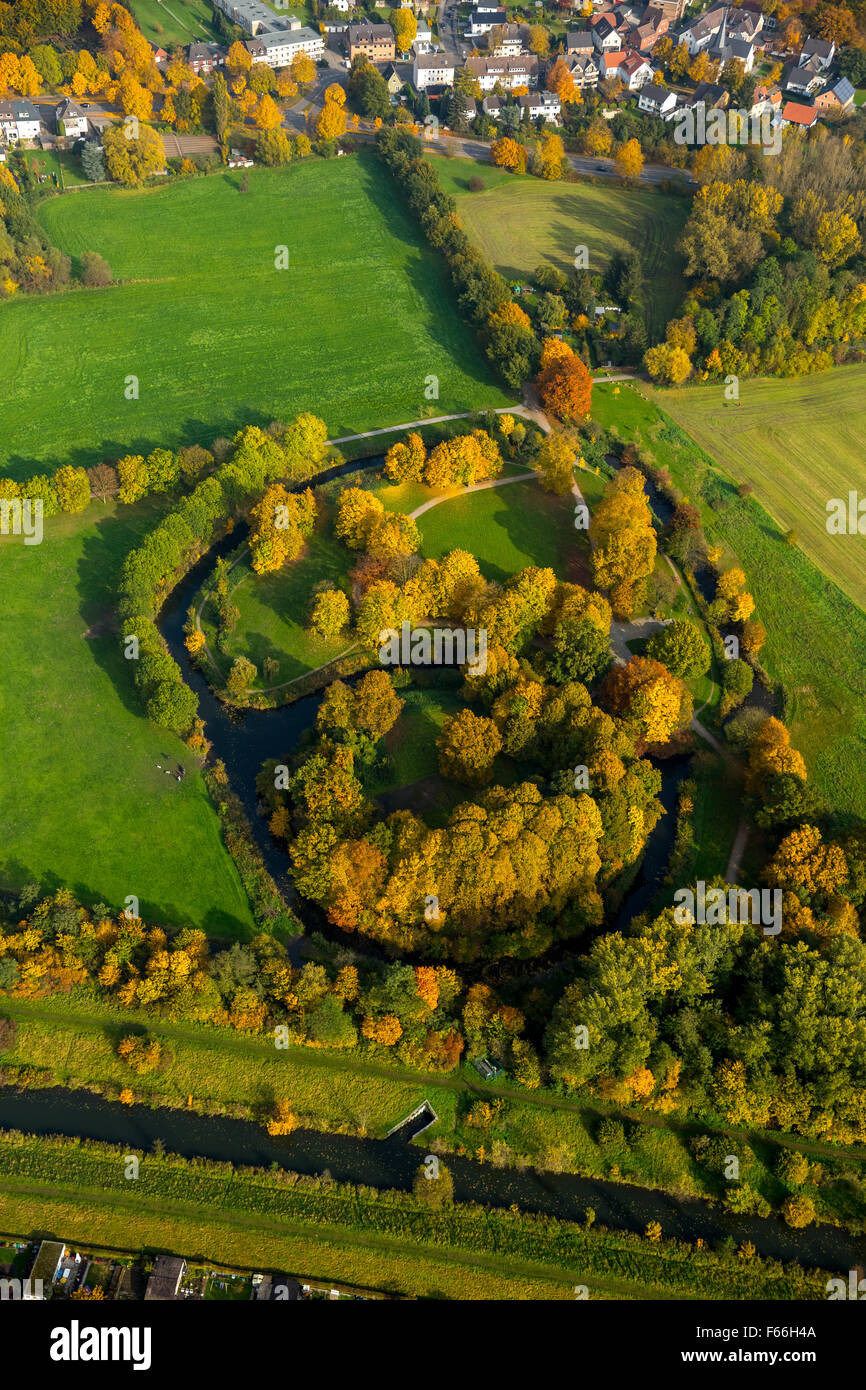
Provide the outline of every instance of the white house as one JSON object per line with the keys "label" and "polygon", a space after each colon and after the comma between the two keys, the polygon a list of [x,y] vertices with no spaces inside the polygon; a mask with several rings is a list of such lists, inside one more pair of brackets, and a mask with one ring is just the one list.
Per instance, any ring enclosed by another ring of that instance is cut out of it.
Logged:
{"label": "white house", "polygon": [[833,62],[835,54],[835,43],[813,38],[808,38],[803,45],[799,61],[801,65],[815,58],[822,71],[829,70]]}
{"label": "white house", "polygon": [[435,86],[453,86],[455,71],[454,60],[444,53],[438,54],[416,55],[413,64],[413,84],[417,92]]}
{"label": "white house", "polygon": [[498,81],[506,91],[522,85],[533,89],[537,84],[539,60],[533,55],[524,55],[519,57],[505,58],[475,58],[471,57],[466,60],[466,67],[477,80],[483,92],[492,91]]}
{"label": "white house", "polygon": [[541,116],[554,121],[561,114],[561,105],[560,98],[555,94],[547,91],[521,95],[518,99],[522,110],[528,109],[530,118],[534,119]]}
{"label": "white house", "polygon": [[661,86],[650,83],[641,88],[638,98],[638,109],[648,114],[664,120],[670,120],[677,105],[677,94]]}
{"label": "white house", "polygon": [[[251,36],[274,28],[277,22],[274,12],[260,0],[213,0],[214,5],[233,23],[237,25]],[[301,29],[301,21],[294,15],[281,16],[279,23],[286,28]]]}
{"label": "white house", "polygon": [[482,7],[476,7],[470,15],[466,35],[473,38],[488,33],[494,26],[503,25],[507,22],[507,12],[506,8]]}
{"label": "white house", "polygon": [[592,31],[594,47],[600,52],[604,53],[619,50],[622,46],[622,39],[616,28],[606,19],[601,19]]}
{"label": "white house", "polygon": [[75,140],[86,136],[88,127],[88,119],[84,111],[70,98],[64,98],[57,106],[55,112],[58,133],[69,139]]}
{"label": "white house", "polygon": [[275,69],[289,67],[294,58],[303,53],[314,61],[323,59],[325,54],[324,41],[322,34],[305,27],[294,29],[274,29],[267,31],[260,30],[258,34],[244,43],[254,62],[262,62]]}
{"label": "white house", "polygon": [[39,136],[41,123],[38,111],[29,100],[0,101],[0,132],[7,143],[35,139]]}
{"label": "white house", "polygon": [[627,50],[622,52],[606,53],[600,60],[606,78],[618,78],[628,91],[637,91],[653,78],[653,70],[649,62],[638,53],[632,50]]}
{"label": "white house", "polygon": [[430,52],[432,48],[432,31],[426,21],[418,20],[416,36],[412,46],[415,54],[426,54]]}
{"label": "white house", "polygon": [[487,46],[489,55],[493,57],[508,57],[519,56],[524,50],[524,40],[522,26],[517,24],[508,24],[501,26],[497,26],[497,35],[492,30],[489,34]]}

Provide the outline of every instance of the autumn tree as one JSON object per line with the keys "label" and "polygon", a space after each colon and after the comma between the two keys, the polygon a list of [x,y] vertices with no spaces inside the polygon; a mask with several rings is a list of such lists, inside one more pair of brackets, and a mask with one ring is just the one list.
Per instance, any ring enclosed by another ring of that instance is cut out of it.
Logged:
{"label": "autumn tree", "polygon": [[508,136],[502,136],[493,142],[490,151],[491,160],[494,165],[514,171],[518,170],[522,165],[525,169],[525,155],[522,151],[521,146],[512,138]]}
{"label": "autumn tree", "polygon": [[550,40],[548,32],[544,26],[539,24],[530,26],[529,33],[529,48],[530,52],[543,59],[547,57],[550,49]]}
{"label": "autumn tree", "polygon": [[396,442],[388,451],[385,458],[385,472],[387,477],[395,482],[421,482],[427,455],[426,447],[421,436],[414,432],[407,435],[404,440]]}
{"label": "autumn tree", "polygon": [[644,744],[666,744],[673,734],[687,726],[692,714],[692,700],[683,683],[658,662],[649,658],[633,657],[628,663],[613,668],[606,677],[601,690],[601,700],[605,707],[624,720],[633,731],[635,738]]}
{"label": "autumn tree", "polygon": [[615,154],[614,163],[616,171],[625,180],[636,178],[641,174],[643,167],[643,156],[640,144],[636,138],[632,138],[624,143]]}
{"label": "autumn tree", "polygon": [[692,363],[687,352],[681,347],[665,342],[650,348],[645,352],[643,360],[648,372],[652,379],[665,385],[681,385],[692,373]]}
{"label": "autumn tree", "polygon": [[103,132],[102,141],[107,171],[112,179],[127,186],[136,186],[165,166],[165,152],[161,137],[148,125],[141,123],[136,137],[129,137],[122,125],[109,127]]}
{"label": "autumn tree", "polygon": [[642,600],[649,575],[653,572],[657,547],[656,536],[641,474],[634,468],[624,467],[609,484],[590,522],[591,560],[594,578],[598,587],[608,591],[614,615],[627,619]]}
{"label": "autumn tree", "polygon": [[258,673],[254,664],[245,657],[239,656],[233,661],[226,683],[230,693],[236,697],[243,696],[255,680]]}
{"label": "autumn tree", "polygon": [[316,66],[307,54],[302,53],[295,56],[291,63],[290,70],[292,78],[299,86],[306,86],[314,80],[316,75]]}
{"label": "autumn tree", "polygon": [[705,674],[710,666],[711,654],[698,628],[687,619],[677,619],[667,624],[652,636],[647,644],[646,654],[661,663],[674,675],[682,677],[695,677]]}
{"label": "autumn tree", "polygon": [[346,114],[344,109],[346,97],[344,89],[337,83],[332,83],[326,89],[324,95],[324,104],[316,125],[316,131],[319,138],[323,140],[336,140],[346,132]]}
{"label": "autumn tree", "polygon": [[540,142],[538,155],[542,179],[554,180],[562,177],[565,154],[563,142],[560,136],[551,130],[543,135]]}
{"label": "autumn tree", "polygon": [[440,773],[447,778],[472,786],[483,786],[491,779],[495,759],[502,747],[501,734],[492,719],[478,716],[468,710],[463,710],[445,720],[437,741]]}
{"label": "autumn tree", "polygon": [[316,503],[310,488],[301,493],[290,492],[283,484],[274,484],[267,488],[261,501],[250,511],[250,547],[252,567],[257,574],[271,573],[299,556],[307,539],[312,535],[316,514]]}
{"label": "autumn tree", "polygon": [[361,550],[366,548],[372,528],[384,514],[384,508],[380,500],[371,492],[357,486],[342,489],[339,496],[335,526],[335,533],[350,549]]}
{"label": "autumn tree", "polygon": [[542,348],[540,370],[535,385],[544,408],[566,423],[574,423],[588,416],[591,404],[592,378],[590,372],[581,359],[576,356],[568,344],[558,338],[547,338]]}
{"label": "autumn tree", "polygon": [[282,114],[271,96],[266,93],[260,100],[255,116],[256,124],[261,131],[273,131],[282,124]]}
{"label": "autumn tree", "polygon": [[791,773],[806,781],[807,775],[805,761],[800,753],[791,747],[790,733],[781,721],[771,717],[765,720],[750,743],[747,770],[747,790],[758,793],[771,775],[782,773]]}
{"label": "autumn tree", "polygon": [[78,513],[89,505],[91,490],[88,476],[83,468],[64,465],[54,475],[54,486],[61,511],[68,513]]}
{"label": "autumn tree", "polygon": [[401,53],[408,53],[417,35],[417,20],[411,9],[400,8],[392,11],[391,20],[392,27],[394,31],[396,48]]}
{"label": "autumn tree", "polygon": [[324,638],[336,637],[348,626],[350,613],[349,600],[340,589],[328,589],[315,596],[310,615],[310,628],[318,635]]}
{"label": "autumn tree", "polygon": [[566,431],[552,431],[543,437],[533,461],[533,467],[538,474],[544,490],[559,496],[565,496],[572,490],[574,483],[574,470],[576,457],[574,440]]}
{"label": "autumn tree", "polygon": [[545,83],[547,90],[559,96],[560,102],[564,105],[574,100],[576,92],[573,76],[562,56],[558,56],[549,71]]}

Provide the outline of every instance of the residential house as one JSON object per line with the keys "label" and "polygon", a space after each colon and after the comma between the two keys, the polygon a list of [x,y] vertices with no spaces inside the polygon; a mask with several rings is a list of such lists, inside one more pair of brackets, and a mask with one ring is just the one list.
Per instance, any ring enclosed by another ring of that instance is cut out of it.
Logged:
{"label": "residential house", "polygon": [[577,55],[592,56],[595,47],[592,32],[588,31],[574,31],[566,33],[565,50],[566,55]]}
{"label": "residential house", "polygon": [[156,1257],[147,1285],[144,1297],[144,1301],[170,1301],[178,1298],[180,1286],[187,1271],[187,1261],[181,1257],[160,1255]]}
{"label": "residential house", "polygon": [[245,46],[254,62],[262,62],[275,69],[289,67],[296,56],[304,54],[315,62],[324,58],[325,51],[323,34],[304,27],[286,29],[276,28],[268,31],[260,30],[256,36],[245,41]]}
{"label": "residential house", "polygon": [[813,59],[817,60],[822,71],[828,71],[832,65],[835,54],[835,43],[815,38],[808,38],[803,45],[800,56],[800,64],[805,63]]}
{"label": "residential house", "polygon": [[725,10],[718,32],[705,50],[711,61],[723,65],[731,60],[739,60],[743,65],[746,73],[750,72],[754,62],[755,46],[750,40],[730,35],[728,28],[728,16]]}
{"label": "residential house", "polygon": [[669,21],[660,15],[658,22],[645,22],[627,31],[627,44],[636,51],[644,55],[649,54],[656,43],[667,31],[669,27]]}
{"label": "residential house", "polygon": [[430,52],[433,46],[432,39],[432,32],[429,25],[424,20],[417,20],[417,27],[416,36],[413,42],[412,47],[416,54],[425,54]]}
{"label": "residential house", "polygon": [[466,31],[467,37],[475,38],[488,33],[493,27],[506,24],[508,16],[506,8],[490,8],[478,7],[472,11],[469,17],[468,26]]}
{"label": "residential house", "polygon": [[382,75],[391,96],[396,97],[401,92],[404,85],[404,81],[393,64],[391,64],[383,70]]}
{"label": "residential house", "polygon": [[413,64],[412,82],[417,92],[435,86],[453,86],[455,71],[454,59],[443,53],[438,54],[416,55]]}
{"label": "residential house", "polygon": [[344,46],[351,61],[358,55],[366,56],[372,63],[393,62],[396,55],[394,32],[389,24],[373,24],[347,25]]}
{"label": "residential house", "polygon": [[753,94],[752,104],[749,110],[750,117],[759,116],[766,112],[779,114],[782,104],[782,95],[780,87],[776,84],[770,85],[759,82]]}
{"label": "residential house", "polygon": [[537,85],[539,61],[535,55],[524,55],[519,57],[498,59],[494,58],[475,58],[471,57],[466,60],[466,67],[479,83],[483,91],[491,91],[498,81],[507,91],[519,86],[531,88]]}
{"label": "residential house", "polygon": [[[733,7],[717,6],[687,25],[679,32],[678,41],[687,45],[690,56],[694,56],[705,49],[709,50],[718,39],[721,31],[723,44],[735,41],[753,43],[763,24],[763,14]],[[730,56],[742,56],[738,53]]]}
{"label": "residential house", "polygon": [[653,69],[643,56],[631,50],[623,50],[618,52],[604,54],[601,60],[605,77],[618,79],[630,91],[637,91],[653,78]]}
{"label": "residential house", "polygon": [[56,108],[55,113],[58,134],[69,140],[76,140],[86,136],[88,127],[88,119],[84,111],[70,98],[64,98]]}
{"label": "residential house", "polygon": [[561,113],[561,103],[559,97],[547,91],[529,94],[522,94],[518,99],[522,111],[528,110],[531,120],[541,116],[547,119],[555,121]]}
{"label": "residential house", "polygon": [[702,104],[709,110],[714,108],[727,109],[730,102],[730,94],[723,86],[705,81],[698,84],[694,92],[687,96],[681,98],[681,107],[686,108],[694,108]]}
{"label": "residential house", "polygon": [[652,9],[661,11],[664,18],[672,25],[680,21],[684,15],[688,0],[654,0]]}
{"label": "residential house", "polygon": [[196,42],[189,44],[187,52],[187,61],[188,65],[195,76],[208,75],[220,66],[224,66],[227,54],[225,49],[216,43],[200,43]]}
{"label": "residential house", "polygon": [[671,119],[677,105],[677,94],[663,86],[647,83],[640,91],[637,104],[639,110],[648,114],[667,121]]}
{"label": "residential house", "polygon": [[579,89],[596,88],[599,83],[601,58],[596,59],[590,56],[581,55],[564,59],[571,74],[575,87]]}
{"label": "residential house", "polygon": [[810,129],[817,122],[818,112],[815,107],[791,101],[787,101],[782,109],[781,116],[783,126],[793,125],[802,129]]}
{"label": "residential house", "polygon": [[67,1246],[60,1241],[42,1240],[32,1268],[26,1281],[22,1282],[22,1294],[24,1301],[43,1301],[50,1297],[52,1288],[58,1279],[63,1261],[67,1254]]}
{"label": "residential house", "polygon": [[[219,10],[233,23],[239,26],[247,35],[254,36],[260,32],[272,29],[278,22],[273,11],[260,0],[213,0],[214,7]],[[293,15],[280,17],[279,23],[285,27],[297,29],[302,28],[300,19]]]}
{"label": "residential house", "polygon": [[7,101],[0,101],[0,135],[10,144],[38,138],[41,126],[39,113],[32,103],[24,98]]}
{"label": "residential house", "polygon": [[618,50],[622,47],[622,39],[614,23],[610,19],[602,18],[592,29],[594,47],[601,53],[605,53]]}
{"label": "residential house", "polygon": [[328,8],[337,10],[341,13],[350,13],[355,7],[353,0],[328,0]]}
{"label": "residential house", "polygon": [[523,26],[516,24],[507,24],[502,26],[496,26],[487,34],[487,46],[489,55],[493,57],[511,57],[518,56],[525,51],[527,44],[525,43]]}
{"label": "residential house", "polygon": [[816,109],[823,113],[839,114],[852,104],[855,93],[855,88],[848,78],[841,77],[835,83],[816,95],[813,103]]}
{"label": "residential house", "polygon": [[157,68],[162,68],[168,63],[170,54],[161,47],[151,45],[153,52],[153,60]]}
{"label": "residential house", "polygon": [[492,119],[497,120],[501,112],[502,104],[500,97],[493,95],[486,95],[482,101],[482,110]]}
{"label": "residential house", "polygon": [[783,84],[786,90],[795,94],[811,96],[827,84],[827,75],[819,60],[813,57],[797,64],[787,67],[783,74]]}

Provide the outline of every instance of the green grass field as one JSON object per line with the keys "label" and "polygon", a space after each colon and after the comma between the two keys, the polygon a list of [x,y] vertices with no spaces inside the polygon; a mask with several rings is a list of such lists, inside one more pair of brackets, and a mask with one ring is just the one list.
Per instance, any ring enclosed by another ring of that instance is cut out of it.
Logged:
{"label": "green grass field", "polygon": [[553,568],[558,578],[571,580],[580,553],[574,523],[572,498],[558,498],[546,493],[532,479],[451,498],[418,517],[423,556],[438,559],[455,548],[465,549],[474,554],[485,577],[499,582],[529,565]]}
{"label": "green grass field", "polygon": [[[726,565],[740,564],[756,602],[756,613],[769,632],[760,659],[774,680],[784,685],[789,701],[792,742],[805,756],[810,776],[834,810],[863,816],[866,801],[866,615],[812,561],[803,549],[786,544],[782,531],[756,496],[740,500],[732,479],[713,468],[689,436],[660,407],[668,397],[656,392],[650,402],[630,386],[614,396],[614,387],[600,385],[593,392],[593,414],[605,427],[615,429],[623,440],[634,440],[650,460],[669,469],[677,486],[699,507],[708,541],[722,545]],[[836,391],[835,372],[807,385],[810,392]],[[716,435],[708,454],[720,458],[726,442]],[[858,543],[855,537],[838,537],[838,545]]]}
{"label": "green grass field", "polygon": [[28,166],[37,177],[42,174],[59,175],[61,172],[65,187],[85,185],[89,184],[81,166],[80,158],[70,151],[59,152],[54,150],[35,150],[27,152],[26,157]]}
{"label": "green grass field", "polygon": [[[92,248],[106,257],[121,285],[14,300],[4,307],[0,332],[0,396],[3,402],[1,470],[25,477],[37,462],[51,469],[64,462],[91,464],[103,458],[230,435],[245,423],[266,424],[308,409],[324,417],[334,437],[384,425],[508,402],[458,313],[440,258],[426,248],[375,157],[363,156],[298,164],[287,170],[252,169],[246,195],[234,171],[140,192],[106,188],[43,202],[39,213],[51,238],[74,258]],[[288,247],[289,269],[275,270],[276,247]],[[425,399],[428,377],[438,377],[438,401]],[[126,399],[128,376],[138,377],[138,399]]]}
{"label": "green grass field", "polygon": [[207,0],[131,0],[131,9],[142,32],[149,41],[166,49],[175,44],[186,45],[194,41],[208,42],[216,40],[218,36],[213,20],[213,13]]}
{"label": "green grass field", "polygon": [[[589,250],[589,267],[592,272],[604,272],[614,252],[634,248],[640,252],[648,292],[653,342],[662,335],[665,324],[675,313],[685,293],[681,258],[674,248],[688,214],[689,202],[654,190],[583,184],[552,183],[530,177],[518,177],[494,170],[456,160],[437,159],[436,164],[445,188],[457,198],[459,215],[470,238],[482,249],[498,270],[508,278],[527,278],[540,263],[550,263],[567,272],[573,268],[576,245],[586,245]],[[485,190],[474,193],[468,191],[469,177],[478,174],[485,179]]]}
{"label": "green grass field", "polygon": [[826,529],[828,499],[848,497],[849,489],[866,498],[866,366],[853,366],[794,381],[767,379],[741,382],[739,406],[724,401],[722,385],[709,383],[694,388],[646,393],[738,482],[753,485],[756,496],[783,530],[795,529],[804,550],[859,606],[866,609],[866,536],[830,535]]}
{"label": "green grass field", "polygon": [[270,688],[262,677],[264,659],[271,657],[279,666],[270,686],[278,686],[330,661],[354,644],[349,630],[334,638],[320,638],[306,627],[314,586],[322,580],[341,587],[354,558],[330,533],[330,523],[318,527],[299,559],[276,572],[259,576],[252,570],[248,553],[232,570],[229,577],[231,600],[240,613],[229,639],[227,653],[216,649],[217,613],[214,597],[206,598],[200,620],[217,667],[225,677],[235,656],[244,655],[256,665],[259,673],[258,687]]}
{"label": "green grass field", "polygon": [[[236,870],[224,847],[217,818],[195,763],[179,740],[149,724],[139,713],[138,700],[110,622],[115,578],[125,554],[155,522],[152,503],[123,508],[93,504],[84,514],[46,519],[43,544],[29,547],[13,536],[0,540],[0,588],[4,595],[4,658],[0,665],[0,713],[7,752],[0,792],[0,883],[11,888],[36,880],[47,890],[66,886],[87,902],[102,901],[119,910],[130,893],[139,897],[142,915],[152,921],[195,924],[221,935],[251,931],[252,915]],[[182,784],[158,769],[183,762],[188,773]]]}

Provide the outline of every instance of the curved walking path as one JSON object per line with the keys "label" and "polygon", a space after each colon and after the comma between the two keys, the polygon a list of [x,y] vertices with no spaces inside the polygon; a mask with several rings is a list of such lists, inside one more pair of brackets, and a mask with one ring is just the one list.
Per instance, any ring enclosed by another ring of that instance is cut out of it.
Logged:
{"label": "curved walking path", "polygon": [[419,505],[408,515],[414,520],[431,509],[445,502],[468,496],[472,494],[518,482],[536,478],[537,474],[533,470],[502,478],[488,480],[460,490],[431,499]]}

